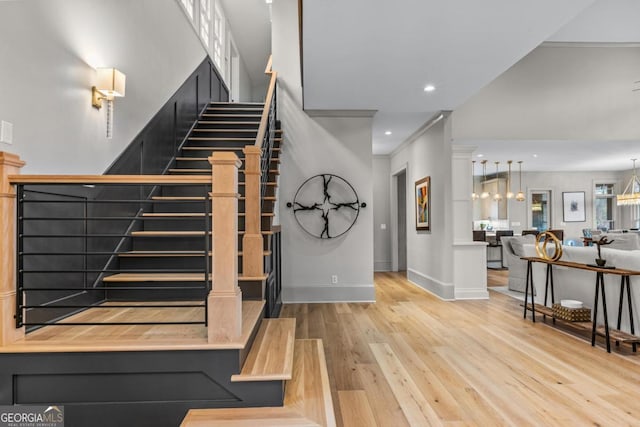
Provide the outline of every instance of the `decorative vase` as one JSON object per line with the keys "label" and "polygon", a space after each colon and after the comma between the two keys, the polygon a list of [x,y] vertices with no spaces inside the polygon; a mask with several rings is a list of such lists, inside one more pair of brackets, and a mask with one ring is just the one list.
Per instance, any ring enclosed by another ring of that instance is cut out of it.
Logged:
{"label": "decorative vase", "polygon": [[606,259],[596,258],[595,260],[596,264],[600,267],[604,267],[606,263]]}

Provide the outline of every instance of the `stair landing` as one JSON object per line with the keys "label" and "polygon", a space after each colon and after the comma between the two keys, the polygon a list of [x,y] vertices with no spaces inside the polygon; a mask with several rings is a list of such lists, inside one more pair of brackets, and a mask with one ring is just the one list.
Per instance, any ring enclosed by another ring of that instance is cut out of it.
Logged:
{"label": "stair landing", "polygon": [[[195,325],[115,325],[63,326],[66,322],[127,322],[162,321],[166,319],[179,319],[184,322],[193,321],[203,321],[205,308],[124,308],[119,305],[139,305],[144,303],[126,302],[110,302],[102,305],[110,308],[92,308],[62,320],[56,325],[43,327],[26,335],[25,338],[7,346],[0,346],[0,353],[39,353],[139,351],[244,349],[261,319],[265,301],[244,300],[242,304],[242,334],[238,339],[230,342],[209,343],[207,339],[207,329],[203,324]],[[197,304],[203,301],[183,302],[173,304]],[[171,304],[171,302],[163,302],[157,304]],[[155,303],[143,302],[150,305]]]}

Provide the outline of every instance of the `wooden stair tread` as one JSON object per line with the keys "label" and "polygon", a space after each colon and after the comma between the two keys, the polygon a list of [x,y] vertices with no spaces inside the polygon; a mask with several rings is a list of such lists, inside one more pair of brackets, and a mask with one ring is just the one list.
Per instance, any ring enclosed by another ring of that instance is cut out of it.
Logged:
{"label": "wooden stair tread", "polygon": [[274,319],[265,319],[262,323],[240,374],[231,376],[231,382],[288,380],[292,378],[296,318],[276,318]]}
{"label": "wooden stair tread", "polygon": [[226,114],[212,113],[214,114],[208,113],[206,113],[201,116],[204,117],[216,118],[218,117],[223,118],[221,117],[230,118],[241,118],[239,117],[248,118],[253,118],[258,119],[257,122],[260,118],[261,120],[261,115],[249,114]]}
{"label": "wooden stair tread", "polygon": [[[257,129],[233,129],[215,128],[211,129],[207,128],[196,128],[192,130],[195,132],[227,132],[232,133],[230,132],[247,133],[257,133]],[[230,124],[234,124],[237,122],[228,122],[216,122],[220,124],[225,123]],[[282,133],[282,129],[277,129],[273,131],[276,133]],[[254,122],[249,122],[252,123]]]}
{"label": "wooden stair tread", "polygon": [[[220,151],[240,151],[244,149],[244,146],[234,147],[214,147],[206,146],[208,147],[201,146],[203,147],[195,146],[187,146],[182,148],[182,150],[193,151],[203,150]],[[281,149],[278,147],[274,147],[271,151],[279,152]],[[279,138],[275,138],[274,140],[279,140]]]}
{"label": "wooden stair tread", "polygon": [[[130,251],[117,254],[120,257],[200,257],[204,256],[204,251]],[[264,256],[268,256],[272,254],[272,251],[266,250],[262,252]],[[238,255],[242,257],[243,252],[239,250]],[[212,254],[209,252],[209,256]]]}
{"label": "wooden stair tread", "polygon": [[[196,168],[172,168],[168,170],[168,172],[173,173],[211,173],[211,168],[204,169]],[[242,186],[246,184],[243,182],[239,182],[237,185]],[[267,183],[267,185],[275,185],[275,183]],[[240,170],[240,172],[244,173],[244,170]],[[270,171],[270,173],[277,174],[275,173]]]}
{"label": "wooden stair tread", "polygon": [[[153,196],[152,199],[153,200],[180,201],[204,201],[205,198],[202,196]],[[261,199],[266,200],[271,200],[275,201],[277,197],[273,196],[266,196]],[[238,200],[245,200],[245,196],[241,196]]]}
{"label": "wooden stair tread", "polygon": [[255,141],[255,137],[251,138],[252,137],[189,137],[188,140],[199,141]]}
{"label": "wooden stair tread", "polygon": [[[142,217],[185,217],[189,218],[196,217],[204,217],[204,213],[177,213],[169,212],[167,213],[143,213]],[[273,213],[261,213],[261,216],[266,217],[272,217],[276,215]],[[246,213],[238,213],[239,216],[246,216]],[[213,216],[210,212],[208,216]]]}
{"label": "wooden stair tread", "polygon": [[[138,237],[169,237],[176,236],[174,237],[183,236],[204,236],[205,232],[203,231],[158,231],[154,230],[152,231],[137,231],[131,232],[131,236]],[[264,235],[271,235],[274,233],[271,231],[262,231],[261,234]],[[237,234],[245,234],[245,230],[239,230]],[[211,232],[208,233],[211,234]]]}
{"label": "wooden stair tread", "polygon": [[257,408],[211,409],[195,409],[189,410],[180,427],[229,426],[241,426],[246,427],[259,425],[263,427],[288,426],[335,426],[336,424],[322,340],[316,339],[295,340],[292,379],[287,382],[285,393],[284,403],[283,407]]}
{"label": "wooden stair tread", "polygon": [[258,121],[220,121],[202,120],[198,120],[198,124],[217,125],[227,124],[242,125],[254,125],[258,126],[260,122]]}
{"label": "wooden stair tread", "polygon": [[215,106],[213,107],[207,107],[208,112],[209,111],[213,110],[234,111],[261,111],[265,108],[256,106],[254,107],[239,107],[223,106],[225,107],[219,106]]}
{"label": "wooden stair tread", "polygon": [[[173,282],[177,281],[192,282],[197,282],[204,281],[205,277],[204,273],[119,273],[105,277],[102,281],[111,283],[118,282]],[[255,281],[266,280],[267,276],[266,275],[258,276],[250,276],[238,275],[238,281]]]}

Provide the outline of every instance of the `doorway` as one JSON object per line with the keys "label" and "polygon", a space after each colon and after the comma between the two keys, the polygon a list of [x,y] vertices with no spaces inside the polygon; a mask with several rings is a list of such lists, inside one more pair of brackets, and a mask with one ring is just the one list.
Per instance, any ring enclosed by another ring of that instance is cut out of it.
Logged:
{"label": "doorway", "polygon": [[397,248],[397,271],[407,271],[407,231],[406,210],[407,206],[406,201],[406,170],[404,170],[397,175],[396,185],[397,203],[397,239],[398,243]]}

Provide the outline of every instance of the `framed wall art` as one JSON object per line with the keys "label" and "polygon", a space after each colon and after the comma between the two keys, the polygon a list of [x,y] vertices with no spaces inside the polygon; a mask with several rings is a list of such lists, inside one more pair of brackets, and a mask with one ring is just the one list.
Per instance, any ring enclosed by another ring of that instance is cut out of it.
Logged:
{"label": "framed wall art", "polygon": [[562,192],[563,206],[563,222],[586,222],[585,199],[585,192]]}
{"label": "framed wall art", "polygon": [[428,176],[415,182],[415,188],[416,230],[424,230],[429,231],[430,229],[431,211],[430,200],[431,202],[430,177]]}

